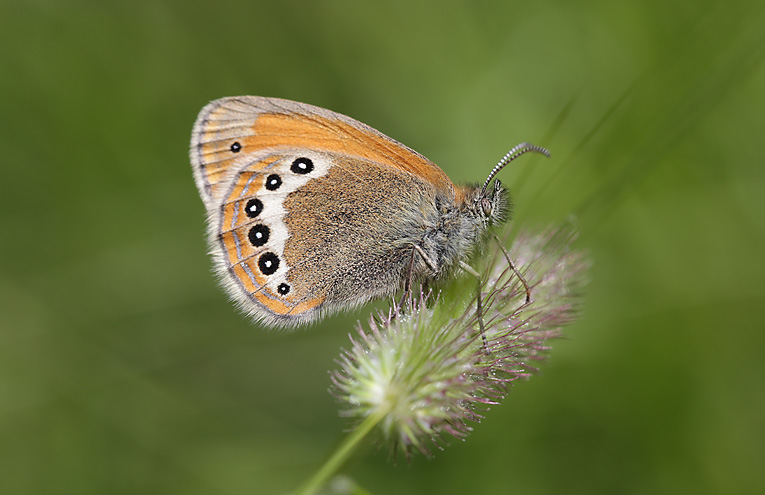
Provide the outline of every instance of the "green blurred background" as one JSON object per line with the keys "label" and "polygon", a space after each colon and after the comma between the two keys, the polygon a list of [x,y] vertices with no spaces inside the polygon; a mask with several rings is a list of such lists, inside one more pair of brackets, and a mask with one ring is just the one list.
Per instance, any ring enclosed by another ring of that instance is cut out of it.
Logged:
{"label": "green blurred background", "polygon": [[614,494],[765,493],[765,339],[763,335],[765,219],[765,6],[764,2],[455,1],[391,2],[162,1],[100,2],[3,0],[0,5],[0,145],[3,149],[0,214],[0,494],[268,494],[289,492],[306,479],[338,444],[347,425],[328,391],[328,374],[351,329],[370,309],[330,319],[308,330],[284,335],[257,328],[236,312],[216,284],[206,252],[203,209],[192,179],[187,153],[191,124],[206,101],[224,96],[250,94],[296,99],[351,115],[408,144],[441,165],[455,181],[480,181],[509,147],[526,139],[552,149],[553,160],[522,159],[500,175],[514,192],[517,223],[541,226],[575,216],[594,265],[583,317],[558,341],[542,375],[518,385],[503,404],[492,409],[466,442],[456,441],[433,458],[392,465],[383,451],[367,448],[348,468],[348,474],[376,495],[435,493]]}

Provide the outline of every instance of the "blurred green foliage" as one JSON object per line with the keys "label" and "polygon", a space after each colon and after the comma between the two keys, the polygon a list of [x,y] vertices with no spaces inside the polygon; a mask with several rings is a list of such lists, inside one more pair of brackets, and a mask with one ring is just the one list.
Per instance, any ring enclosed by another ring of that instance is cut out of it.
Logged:
{"label": "blurred green foliage", "polygon": [[479,182],[509,147],[525,139],[552,149],[553,160],[523,159],[500,175],[514,192],[516,223],[541,226],[575,216],[594,265],[585,314],[556,345],[542,376],[517,386],[464,443],[457,441],[431,460],[416,457],[410,466],[393,464],[370,447],[346,472],[373,494],[468,493],[580,494],[649,493],[765,493],[765,334],[760,312],[765,306],[765,154],[760,141],[765,133],[765,4],[760,1],[541,1],[396,1],[384,2],[162,1],[100,2],[37,0],[0,2],[0,144],[3,148],[0,223],[0,494],[267,494],[288,492],[314,471],[340,439],[345,425],[328,390],[328,371],[357,319],[365,318],[370,309],[330,319],[308,330],[285,334],[257,329],[233,310],[211,275],[204,237],[203,209],[192,180],[187,154],[191,124],[209,99],[240,94],[275,96],[308,102],[356,117],[427,155],[458,181]]}

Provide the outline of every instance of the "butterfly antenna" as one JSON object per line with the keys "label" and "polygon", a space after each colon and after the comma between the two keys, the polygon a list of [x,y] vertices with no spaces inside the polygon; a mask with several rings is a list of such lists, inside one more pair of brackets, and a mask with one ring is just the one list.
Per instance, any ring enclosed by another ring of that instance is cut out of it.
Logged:
{"label": "butterfly antenna", "polygon": [[506,154],[491,171],[482,188],[481,192],[481,196],[484,195],[489,184],[496,174],[508,164],[515,159],[528,152],[534,152],[542,154],[549,158],[551,153],[546,149],[529,143],[524,142],[517,145],[508,152]]}

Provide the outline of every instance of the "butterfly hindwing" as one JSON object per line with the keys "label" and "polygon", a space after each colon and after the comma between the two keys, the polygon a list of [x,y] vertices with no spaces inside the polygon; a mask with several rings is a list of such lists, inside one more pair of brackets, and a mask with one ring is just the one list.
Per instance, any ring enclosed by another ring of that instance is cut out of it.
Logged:
{"label": "butterfly hindwing", "polygon": [[269,155],[241,168],[231,178],[223,195],[216,218],[212,218],[212,243],[220,264],[225,269],[232,284],[231,292],[245,307],[254,304],[275,318],[297,316],[319,306],[326,299],[319,287],[312,288],[295,283],[289,279],[290,265],[285,257],[285,251],[289,230],[285,222],[287,214],[284,205],[288,196],[311,180],[325,175],[333,163],[328,157],[308,150],[301,150],[294,153]]}

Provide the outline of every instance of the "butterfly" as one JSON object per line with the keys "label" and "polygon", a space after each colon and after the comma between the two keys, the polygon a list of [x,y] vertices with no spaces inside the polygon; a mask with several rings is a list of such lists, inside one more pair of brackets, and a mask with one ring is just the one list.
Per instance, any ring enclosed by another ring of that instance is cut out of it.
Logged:
{"label": "butterfly", "polygon": [[529,151],[550,155],[544,148],[525,143],[516,146],[494,167],[483,185],[455,185],[439,167],[409,147],[350,117],[311,105],[277,98],[242,96],[214,100],[202,109],[193,128],[190,155],[195,181],[207,213],[209,242],[214,265],[226,290],[245,312],[258,321],[273,327],[294,327],[307,324],[334,312],[352,309],[371,300],[409,291],[415,281],[440,281],[460,269],[472,271],[466,260],[482,245],[490,225],[506,220],[510,196],[498,180],[488,187],[497,172],[516,157]]}

